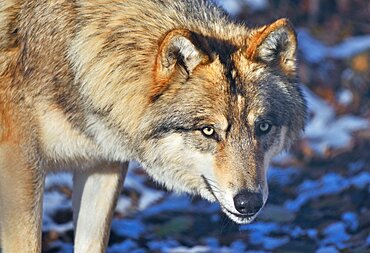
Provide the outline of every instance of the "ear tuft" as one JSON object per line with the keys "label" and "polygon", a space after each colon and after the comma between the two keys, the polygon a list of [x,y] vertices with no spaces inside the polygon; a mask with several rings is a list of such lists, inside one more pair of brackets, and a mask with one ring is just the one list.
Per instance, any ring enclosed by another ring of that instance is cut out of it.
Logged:
{"label": "ear tuft", "polygon": [[151,97],[158,97],[166,88],[168,83],[175,73],[188,77],[198,65],[205,62],[207,58],[197,47],[192,38],[192,34],[190,31],[182,29],[176,29],[169,32],[165,37],[160,44],[156,61],[154,72],[154,87],[152,88]]}
{"label": "ear tuft", "polygon": [[164,70],[171,72],[175,64],[181,65],[186,71],[189,75],[193,70],[201,61],[201,57],[200,52],[196,48],[192,42],[188,38],[181,36],[177,36],[172,39],[164,52],[162,52],[161,63]]}
{"label": "ear tuft", "polygon": [[249,38],[247,52],[246,51],[247,58],[253,61],[262,61],[268,64],[276,64],[282,71],[288,75],[295,75],[296,65],[296,58],[297,40],[295,32],[290,22],[286,19],[280,19],[270,25],[264,26],[259,29]]}

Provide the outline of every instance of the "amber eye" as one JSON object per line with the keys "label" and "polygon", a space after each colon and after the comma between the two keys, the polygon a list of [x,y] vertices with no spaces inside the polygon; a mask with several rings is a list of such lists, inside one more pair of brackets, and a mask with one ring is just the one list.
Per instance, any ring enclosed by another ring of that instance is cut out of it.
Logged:
{"label": "amber eye", "polygon": [[202,127],[202,132],[205,136],[210,137],[214,135],[215,131],[213,127],[204,127],[203,129]]}
{"label": "amber eye", "polygon": [[267,134],[271,129],[271,124],[266,122],[262,122],[260,123],[259,123],[257,127],[258,127],[257,130],[258,134],[261,135]]}

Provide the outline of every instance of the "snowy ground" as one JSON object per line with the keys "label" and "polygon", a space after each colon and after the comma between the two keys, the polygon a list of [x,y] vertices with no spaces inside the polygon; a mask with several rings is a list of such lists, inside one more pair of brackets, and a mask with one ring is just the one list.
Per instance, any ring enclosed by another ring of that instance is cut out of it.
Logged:
{"label": "snowy ground", "polygon": [[[271,193],[269,202],[256,222],[238,227],[230,223],[220,211],[217,204],[211,204],[205,201],[184,196],[178,196],[147,186],[147,179],[139,167],[131,170],[125,185],[126,191],[121,195],[116,211],[116,218],[113,222],[110,248],[108,253],[133,252],[158,252],[179,253],[192,252],[196,253],[209,252],[237,253],[242,252],[289,252],[280,250],[291,243],[300,245],[302,252],[330,253],[349,248],[355,245],[365,250],[370,248],[370,236],[361,242],[351,236],[359,230],[362,222],[369,217],[368,203],[359,203],[351,204],[348,209],[344,206],[329,205],[328,208],[339,208],[338,212],[329,213],[329,209],[320,213],[320,205],[327,202],[336,195],[342,195],[351,199],[355,197],[369,201],[368,195],[370,188],[370,172],[362,170],[364,165],[360,160],[350,165],[345,176],[338,171],[334,171],[316,179],[306,179],[301,170],[294,168],[284,168],[272,167],[269,174],[270,188]],[[67,174],[48,176],[46,185],[48,190],[45,196],[44,226],[45,236],[56,233],[61,237],[48,245],[48,252],[72,252],[71,238],[72,225],[70,209],[71,203],[70,196],[71,176]],[[317,226],[317,220],[327,219],[328,223]],[[369,234],[369,227],[363,232]],[[61,185],[68,189],[60,190]],[[289,185],[297,185],[295,189]]]}

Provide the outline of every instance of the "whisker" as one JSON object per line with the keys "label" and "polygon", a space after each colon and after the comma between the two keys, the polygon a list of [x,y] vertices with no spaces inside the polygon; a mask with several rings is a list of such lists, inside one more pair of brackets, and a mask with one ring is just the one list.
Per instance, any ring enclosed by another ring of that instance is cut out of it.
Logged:
{"label": "whisker", "polygon": [[211,179],[207,178],[205,179],[207,179],[209,183],[213,188],[214,189],[218,190],[220,192],[224,192],[217,186],[217,182]]}
{"label": "whisker", "polygon": [[215,198],[219,201],[217,197],[216,198],[215,193],[222,194],[223,192],[220,188],[215,185],[216,182],[215,181],[210,179],[203,175],[202,176],[202,177],[206,184],[208,191],[210,191]]}

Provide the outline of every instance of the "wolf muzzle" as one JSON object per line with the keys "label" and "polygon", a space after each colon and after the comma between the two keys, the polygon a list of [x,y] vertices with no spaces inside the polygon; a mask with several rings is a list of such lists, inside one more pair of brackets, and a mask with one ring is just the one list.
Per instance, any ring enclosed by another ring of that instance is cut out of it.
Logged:
{"label": "wolf muzzle", "polygon": [[261,208],[262,208],[264,203],[263,200],[263,194],[260,192],[252,192],[248,190],[241,190],[233,199],[235,208],[240,214],[248,216],[253,216],[258,213]]}

